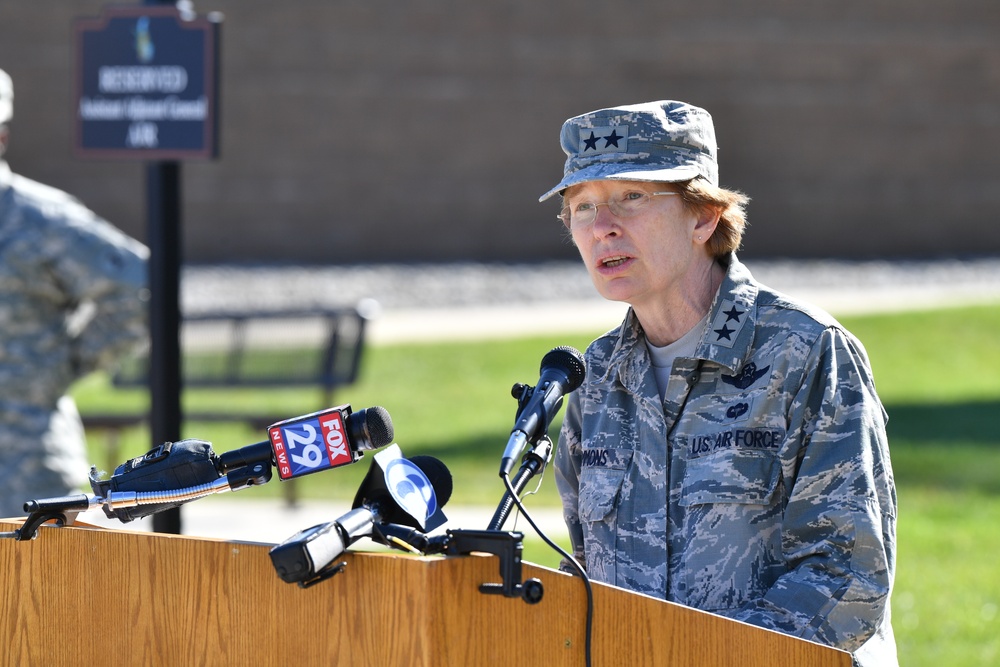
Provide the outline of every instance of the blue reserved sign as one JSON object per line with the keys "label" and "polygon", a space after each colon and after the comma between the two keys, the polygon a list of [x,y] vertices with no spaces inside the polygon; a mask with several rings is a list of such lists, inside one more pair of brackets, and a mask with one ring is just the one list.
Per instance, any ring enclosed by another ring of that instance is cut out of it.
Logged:
{"label": "blue reserved sign", "polygon": [[75,151],[78,156],[154,160],[216,157],[218,153],[218,42],[220,21],[217,15],[202,19],[182,14],[173,6],[119,6],[105,9],[98,19],[78,19],[75,23],[77,61],[75,83]]}

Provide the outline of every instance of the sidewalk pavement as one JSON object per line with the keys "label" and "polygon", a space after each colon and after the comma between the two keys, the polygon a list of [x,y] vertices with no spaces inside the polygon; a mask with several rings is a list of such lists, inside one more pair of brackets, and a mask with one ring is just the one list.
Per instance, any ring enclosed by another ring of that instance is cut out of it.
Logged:
{"label": "sidewalk pavement", "polygon": [[[315,525],[337,520],[351,509],[349,503],[333,501],[300,501],[292,507],[283,499],[256,499],[251,497],[253,489],[240,491],[240,499],[231,495],[211,496],[187,503],[181,507],[182,533],[188,536],[246,542],[273,544],[279,543],[301,530]],[[437,534],[449,529],[487,529],[494,514],[496,507],[446,506],[442,508],[448,522],[433,532]],[[551,538],[558,540],[565,536],[566,530],[560,509],[533,507],[527,499],[524,504],[537,526]],[[106,517],[101,509],[97,508],[80,514],[76,521],[112,529],[150,532],[152,528],[152,517],[146,517],[127,524]],[[534,531],[525,519],[512,513],[503,529],[522,531],[527,538],[534,536]],[[368,550],[376,545],[364,539],[358,546]]]}

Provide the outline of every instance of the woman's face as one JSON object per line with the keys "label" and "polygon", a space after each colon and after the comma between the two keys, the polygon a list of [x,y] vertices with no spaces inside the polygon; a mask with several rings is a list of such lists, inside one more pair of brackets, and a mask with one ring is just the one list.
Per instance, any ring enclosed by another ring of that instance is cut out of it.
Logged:
{"label": "woman's face", "polygon": [[606,299],[628,303],[638,310],[646,303],[662,303],[664,298],[681,296],[697,260],[707,256],[704,243],[714,229],[714,223],[708,231],[695,212],[686,207],[679,196],[651,195],[632,217],[618,217],[605,202],[613,201],[644,200],[643,195],[676,191],[670,184],[604,180],[583,182],[570,188],[564,194],[564,206],[571,211],[588,211],[597,203],[596,216],[589,224],[570,223],[571,234],[598,292]]}

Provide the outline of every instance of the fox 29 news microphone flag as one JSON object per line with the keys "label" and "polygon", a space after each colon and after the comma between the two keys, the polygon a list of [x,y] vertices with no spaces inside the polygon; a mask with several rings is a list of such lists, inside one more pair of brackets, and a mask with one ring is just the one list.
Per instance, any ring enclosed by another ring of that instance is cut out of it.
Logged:
{"label": "fox 29 news microphone flag", "polygon": [[371,466],[357,493],[352,510],[336,520],[303,530],[272,548],[269,553],[273,565],[281,580],[305,587],[335,574],[339,569],[330,567],[349,545],[362,537],[374,535],[377,525],[390,524],[407,526],[424,531],[431,531],[446,523],[446,518],[440,508],[450,499],[452,488],[451,474],[443,463],[432,457],[414,457],[413,461],[403,457],[397,445],[392,445],[375,455]]}
{"label": "fox 29 news microphone flag", "polygon": [[392,442],[394,435],[392,423],[386,410],[377,406],[352,415],[349,404],[278,422],[267,429],[274,464],[282,481],[296,477],[356,462],[363,456],[363,451],[382,447]]}

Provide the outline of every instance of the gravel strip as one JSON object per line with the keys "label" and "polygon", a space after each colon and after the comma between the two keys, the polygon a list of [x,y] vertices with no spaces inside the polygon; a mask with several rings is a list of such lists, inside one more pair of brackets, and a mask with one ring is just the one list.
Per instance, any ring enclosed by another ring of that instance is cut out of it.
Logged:
{"label": "gravel strip", "polygon": [[[187,314],[224,310],[336,307],[374,298],[385,309],[444,308],[600,300],[580,261],[517,264],[454,263],[450,264],[334,266],[185,266],[181,278],[182,310]],[[893,289],[954,289],[1000,293],[1000,257],[971,260],[895,261],[770,260],[746,262],[758,280],[783,292],[842,289],[863,292]]]}

